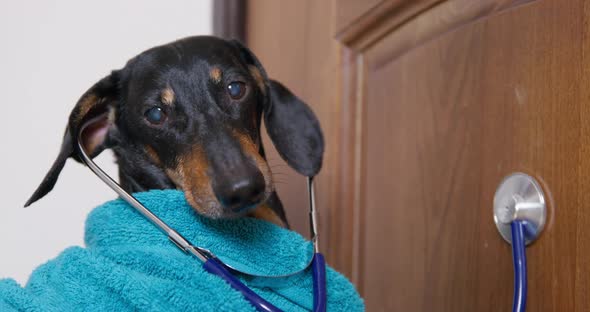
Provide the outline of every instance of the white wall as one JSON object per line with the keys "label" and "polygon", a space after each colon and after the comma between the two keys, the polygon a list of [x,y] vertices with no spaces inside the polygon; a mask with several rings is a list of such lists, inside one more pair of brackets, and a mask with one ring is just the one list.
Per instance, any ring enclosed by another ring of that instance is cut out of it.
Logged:
{"label": "white wall", "polygon": [[[83,245],[83,228],[86,215],[95,206],[117,196],[86,168],[72,160],[68,161],[53,192],[25,210],[22,206],[41,181],[57,154],[69,112],[81,94],[95,82],[113,69],[122,67],[129,58],[150,47],[190,35],[211,34],[211,0],[175,0],[171,1],[113,0],[91,1],[68,0],[60,1],[13,1],[1,0],[0,8],[0,199],[0,277],[12,277],[23,284],[34,268],[52,258],[69,245]],[[117,174],[110,151],[96,159],[109,173]]]}

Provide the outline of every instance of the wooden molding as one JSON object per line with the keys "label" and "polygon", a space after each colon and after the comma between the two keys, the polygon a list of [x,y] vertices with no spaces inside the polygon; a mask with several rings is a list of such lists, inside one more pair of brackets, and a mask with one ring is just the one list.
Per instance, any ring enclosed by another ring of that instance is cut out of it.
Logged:
{"label": "wooden molding", "polygon": [[469,0],[448,0],[440,4],[414,18],[410,21],[397,27],[393,33],[384,38],[379,44],[387,46],[387,49],[376,49],[366,50],[372,63],[367,66],[374,68],[391,61],[406,53],[412,49],[455,29],[505,10],[514,8],[519,5],[531,2],[535,0],[481,0],[477,1]]}
{"label": "wooden molding", "polygon": [[360,16],[356,21],[346,27],[336,35],[337,39],[347,46],[358,51],[364,51],[385,37],[390,41],[397,42],[392,52],[395,57],[423,43],[457,27],[516,6],[535,1],[533,0],[388,0],[381,3]]}
{"label": "wooden molding", "polygon": [[337,39],[346,45],[356,50],[363,50],[400,25],[408,21],[417,15],[443,0],[386,0],[367,11],[342,30],[336,36]]}
{"label": "wooden molding", "polygon": [[[364,152],[367,139],[366,125],[364,121],[367,117],[366,80],[368,73],[417,46],[426,42],[446,32],[481,18],[532,0],[422,0],[393,0],[382,2],[362,15],[354,22],[346,27],[336,37],[345,45],[342,50],[341,111],[342,137],[340,155],[341,166],[338,172],[339,192],[342,196],[336,206],[346,213],[334,218],[331,228],[330,245],[337,246],[339,240],[346,238],[350,243],[335,250],[330,250],[330,254],[337,259],[347,259],[347,261],[337,260],[340,268],[348,275],[362,293],[365,291],[364,268],[364,238],[366,218],[362,205],[365,201],[362,186],[366,184],[364,173],[366,162]],[[380,48],[373,48],[377,43]]]}

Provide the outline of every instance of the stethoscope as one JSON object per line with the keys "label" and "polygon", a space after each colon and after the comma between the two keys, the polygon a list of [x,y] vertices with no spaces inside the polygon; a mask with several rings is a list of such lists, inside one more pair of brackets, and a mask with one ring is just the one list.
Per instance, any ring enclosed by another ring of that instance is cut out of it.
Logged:
{"label": "stethoscope", "polygon": [[223,262],[210,251],[193,245],[181,235],[169,226],[142,204],[133,196],[127,192],[92,160],[86,152],[82,143],[82,135],[85,129],[93,121],[88,121],[81,127],[77,141],[82,161],[104,182],[124,200],[155,225],[181,250],[199,259],[203,264],[205,270],[222,278],[233,288],[238,291],[259,311],[271,311],[275,312],[282,311],[258,295],[239,280],[232,273],[240,273],[252,279],[279,279],[303,273],[311,266],[313,281],[313,311],[325,311],[327,298],[326,284],[325,261],[324,257],[319,251],[317,229],[314,186],[313,177],[307,177],[307,185],[309,197],[309,207],[311,239],[313,246],[313,254],[308,263],[297,271],[279,276],[267,276],[248,273],[234,268]]}
{"label": "stethoscope", "polygon": [[501,236],[511,245],[514,270],[514,286],[512,312],[526,312],[527,294],[527,275],[526,246],[538,238],[544,228],[547,218],[547,206],[545,200],[545,194],[541,186],[534,177],[518,172],[509,175],[502,180],[494,196],[494,221]]}

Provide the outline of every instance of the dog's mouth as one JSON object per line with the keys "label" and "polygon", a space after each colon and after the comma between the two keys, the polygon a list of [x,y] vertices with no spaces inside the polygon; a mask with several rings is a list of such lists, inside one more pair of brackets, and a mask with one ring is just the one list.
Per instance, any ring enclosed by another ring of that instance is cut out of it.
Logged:
{"label": "dog's mouth", "polygon": [[250,214],[259,207],[264,206],[274,191],[274,185],[270,168],[264,159],[258,155],[251,157],[252,173],[239,179],[228,171],[225,175],[215,175],[209,167],[203,154],[198,152],[188,157],[179,158],[177,168],[165,170],[167,174],[179,190],[182,190],[188,203],[200,214],[210,218],[217,219],[238,218]]}
{"label": "dog's mouth", "polygon": [[181,189],[183,190],[188,203],[200,214],[213,219],[230,219],[243,217],[251,214],[260,207],[264,207],[272,192],[272,187],[267,185],[264,192],[262,194],[239,203],[228,204],[221,201],[212,193],[205,193],[198,189]]}
{"label": "dog's mouth", "polygon": [[225,200],[219,198],[213,190],[211,183],[197,183],[196,185],[192,183],[181,183],[174,181],[178,189],[184,192],[185,197],[188,203],[201,215],[214,219],[229,219],[242,217],[251,213],[259,207],[264,206],[274,191],[273,183],[270,180],[265,182],[264,190],[258,194],[255,194],[249,197],[244,197],[236,196],[236,198]]}

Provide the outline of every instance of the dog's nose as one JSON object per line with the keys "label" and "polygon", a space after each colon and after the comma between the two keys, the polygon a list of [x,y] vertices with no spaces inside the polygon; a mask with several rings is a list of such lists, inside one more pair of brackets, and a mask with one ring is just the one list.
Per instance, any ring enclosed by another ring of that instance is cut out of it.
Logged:
{"label": "dog's nose", "polygon": [[235,212],[240,212],[250,208],[257,204],[263,199],[265,187],[265,181],[261,173],[259,172],[251,176],[240,178],[225,184],[226,185],[220,185],[216,188],[214,188],[215,195],[223,207],[227,209],[230,209]]}

